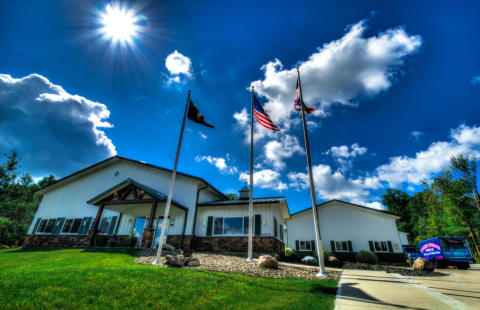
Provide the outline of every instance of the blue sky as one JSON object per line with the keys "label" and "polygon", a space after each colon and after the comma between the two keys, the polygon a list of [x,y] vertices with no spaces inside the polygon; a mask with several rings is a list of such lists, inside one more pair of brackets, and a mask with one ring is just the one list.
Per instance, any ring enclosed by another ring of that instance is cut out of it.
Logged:
{"label": "blue sky", "polygon": [[107,2],[87,1],[69,3],[62,1],[0,1],[0,152],[16,149],[22,158],[22,168],[37,178],[51,173],[61,177],[115,154],[166,167],[172,167],[187,90],[191,88],[193,101],[215,130],[188,121],[178,170],[205,178],[223,192],[239,190],[248,178],[249,148],[246,134],[250,100],[249,86],[254,84],[259,99],[282,132],[274,133],[255,127],[255,196],[286,196],[292,212],[310,206],[300,115],[293,111],[293,97],[295,89],[295,66],[300,64],[305,101],[318,110],[308,120],[318,202],[336,198],[380,208],[381,196],[389,186],[412,192],[421,189],[420,181],[438,173],[452,154],[478,154],[480,149],[480,41],[479,3],[474,1],[451,2],[447,1],[398,2],[372,1],[250,2],[201,2],[171,1],[111,2],[136,12],[138,31],[130,44],[113,44],[99,33]]}

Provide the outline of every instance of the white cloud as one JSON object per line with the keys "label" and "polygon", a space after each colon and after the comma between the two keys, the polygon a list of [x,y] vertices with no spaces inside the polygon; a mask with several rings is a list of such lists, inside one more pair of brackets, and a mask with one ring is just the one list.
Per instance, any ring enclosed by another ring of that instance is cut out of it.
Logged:
{"label": "white cloud", "polygon": [[203,133],[204,132],[199,131],[198,133],[202,139],[206,139],[209,137]]}
{"label": "white cloud", "polygon": [[357,143],[353,143],[350,147],[345,145],[339,146],[332,146],[329,151],[326,152],[326,154],[331,154],[333,157],[338,158],[353,158],[364,154],[367,152],[367,148],[363,147],[360,147]]}
{"label": "white cloud", "polygon": [[410,134],[410,136],[418,142],[419,141],[421,136],[425,134],[424,132],[418,131],[412,131]]}
{"label": "white cloud", "polygon": [[[268,169],[264,169],[259,171],[255,171],[253,175],[254,188],[256,187],[273,189],[274,190],[280,191],[288,189],[288,185],[281,181],[281,177],[279,172]],[[244,172],[239,175],[239,180],[245,182],[249,184],[250,179],[250,173]]]}
{"label": "white cloud", "polygon": [[249,116],[245,107],[239,112],[235,112],[233,116],[233,117],[240,128],[242,129],[246,126],[248,126],[249,118]]}
{"label": "white cloud", "polygon": [[[301,67],[302,85],[305,103],[318,109],[311,115],[319,117],[328,116],[331,105],[356,105],[359,98],[372,97],[389,88],[404,62],[405,57],[414,53],[418,50],[422,42],[420,36],[410,35],[401,27],[390,29],[368,38],[362,37],[366,28],[364,20],[350,27],[348,31],[341,39],[324,44],[306,60],[298,62]],[[264,107],[274,122],[284,130],[288,130],[294,120],[299,118],[297,114],[293,115],[293,98],[297,76],[296,69],[284,69],[283,65],[279,59],[275,59],[262,66],[264,73],[263,79],[251,82],[257,93],[267,99]]]}
{"label": "white cloud", "polygon": [[[363,201],[369,197],[370,193],[367,189],[370,188],[378,188],[380,185],[375,178],[371,177],[355,179],[346,178],[339,170],[333,172],[329,165],[319,164],[321,165],[314,165],[312,169],[315,186],[316,191],[320,198],[325,199],[342,199],[350,201],[357,201],[361,200]],[[302,172],[290,172],[288,175],[291,187],[299,189],[305,189],[309,188],[309,179],[307,174]]]}
{"label": "white cloud", "polygon": [[389,163],[381,166],[376,169],[376,174],[380,181],[387,182],[390,186],[394,187],[403,183],[420,184],[423,179],[429,179],[436,173],[440,172],[448,163],[451,156],[461,154],[480,154],[480,127],[461,125],[457,128],[450,131],[450,141],[441,141],[432,143],[427,149],[416,153],[414,157],[402,156],[398,156],[390,158]]}
{"label": "white cloud", "polygon": [[165,60],[165,65],[168,70],[170,73],[175,75],[184,74],[190,77],[192,68],[192,63],[190,59],[182,54],[175,50],[175,51],[167,56]]}
{"label": "white cloud", "polygon": [[305,153],[303,149],[299,144],[298,138],[290,135],[283,135],[278,142],[278,140],[272,140],[265,144],[264,149],[265,158],[266,163],[272,164],[275,169],[280,170],[284,169],[286,165],[284,161],[287,158],[291,158],[295,154],[303,154]]}
{"label": "white cloud", "polygon": [[238,168],[234,166],[230,165],[227,164],[227,162],[230,158],[229,154],[227,154],[226,158],[218,157],[213,157],[209,155],[207,156],[197,156],[195,157],[195,161],[200,162],[205,161],[212,165],[214,165],[221,173],[228,174],[232,175],[238,172]]}
{"label": "white cloud", "polygon": [[107,120],[111,114],[106,105],[89,100],[84,97],[67,93],[61,86],[52,84],[47,78],[37,74],[31,74],[25,77],[17,79],[7,74],[0,74],[0,151],[9,151],[14,148],[22,159],[22,164],[35,175],[52,174],[60,175],[112,155],[116,154],[115,146],[102,129],[114,127]]}

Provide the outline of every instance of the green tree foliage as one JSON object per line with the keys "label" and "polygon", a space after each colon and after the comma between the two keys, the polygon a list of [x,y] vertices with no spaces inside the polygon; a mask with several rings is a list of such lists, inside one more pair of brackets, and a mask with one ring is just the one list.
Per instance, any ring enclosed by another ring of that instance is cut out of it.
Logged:
{"label": "green tree foliage", "polygon": [[430,182],[423,181],[424,190],[410,195],[405,192],[394,189],[388,189],[382,197],[382,203],[387,206],[389,211],[402,217],[398,223],[399,230],[409,233],[409,240],[414,243],[429,238],[439,236],[467,236],[473,250],[480,254],[479,248],[480,242],[480,214],[476,204],[476,164],[471,162],[477,160],[473,157],[459,156],[452,157],[450,165]]}
{"label": "green tree foliage", "polygon": [[35,183],[29,173],[20,174],[19,169],[19,160],[16,152],[14,151],[10,154],[4,154],[6,161],[0,165],[0,244],[6,244],[10,245],[23,242],[27,231],[39,204],[39,198],[35,193],[38,189],[54,182],[55,178],[51,175],[42,179],[39,183]]}
{"label": "green tree foliage", "polygon": [[239,198],[237,194],[233,193],[226,193],[225,195],[228,199],[229,200],[238,200],[238,198]]}

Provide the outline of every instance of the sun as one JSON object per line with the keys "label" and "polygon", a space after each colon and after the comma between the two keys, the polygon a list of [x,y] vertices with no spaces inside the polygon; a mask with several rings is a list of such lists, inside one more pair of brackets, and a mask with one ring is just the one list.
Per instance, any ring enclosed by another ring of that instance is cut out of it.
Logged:
{"label": "sun", "polygon": [[106,6],[105,13],[101,13],[101,22],[103,26],[101,29],[102,34],[104,35],[105,39],[110,40],[114,43],[128,43],[132,42],[132,39],[137,35],[139,28],[137,24],[139,17],[135,15],[135,11],[115,6],[113,8],[110,4]]}

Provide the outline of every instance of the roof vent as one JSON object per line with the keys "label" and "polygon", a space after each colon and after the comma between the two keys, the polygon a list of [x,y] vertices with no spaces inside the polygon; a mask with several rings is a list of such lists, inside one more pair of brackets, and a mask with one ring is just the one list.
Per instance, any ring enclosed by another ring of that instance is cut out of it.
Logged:
{"label": "roof vent", "polygon": [[248,200],[249,198],[249,193],[250,191],[248,187],[246,186],[243,187],[243,188],[239,190],[239,200]]}

